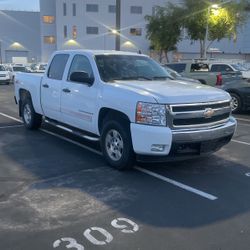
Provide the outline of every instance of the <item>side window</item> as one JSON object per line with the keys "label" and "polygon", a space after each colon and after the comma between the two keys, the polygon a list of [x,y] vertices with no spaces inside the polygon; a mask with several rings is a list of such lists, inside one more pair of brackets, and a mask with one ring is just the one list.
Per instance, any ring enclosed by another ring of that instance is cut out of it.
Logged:
{"label": "side window", "polygon": [[74,72],[84,71],[84,72],[88,73],[89,77],[93,77],[93,73],[91,65],[88,58],[82,55],[76,55],[73,59],[69,72],[68,76],[68,80],[70,79],[70,75]]}
{"label": "side window", "polygon": [[179,73],[180,73],[184,72],[186,68],[186,64],[182,63],[178,63],[180,64],[167,64],[168,67]]}
{"label": "side window", "polygon": [[207,64],[201,63],[194,63],[196,64],[192,64],[191,67],[191,72],[205,72],[209,71],[209,68]]}
{"label": "side window", "polygon": [[48,72],[48,78],[58,80],[62,80],[64,71],[69,57],[69,55],[65,54],[57,54],[59,55],[55,55],[50,65]]}
{"label": "side window", "polygon": [[223,64],[216,64],[218,65],[214,64],[216,65],[212,65],[211,70],[213,72],[231,72],[233,71],[231,67],[227,65]]}

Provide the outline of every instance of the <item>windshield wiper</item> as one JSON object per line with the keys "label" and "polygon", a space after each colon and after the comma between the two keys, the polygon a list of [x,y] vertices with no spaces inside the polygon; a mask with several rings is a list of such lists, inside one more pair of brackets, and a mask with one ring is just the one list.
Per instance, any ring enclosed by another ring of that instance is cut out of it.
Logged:
{"label": "windshield wiper", "polygon": [[132,77],[124,77],[116,78],[112,78],[112,80],[140,80],[141,79],[148,80],[152,81],[154,79],[149,77],[143,76],[134,76]]}
{"label": "windshield wiper", "polygon": [[167,79],[171,79],[172,81],[172,78],[168,76],[154,76],[153,79],[156,80]]}

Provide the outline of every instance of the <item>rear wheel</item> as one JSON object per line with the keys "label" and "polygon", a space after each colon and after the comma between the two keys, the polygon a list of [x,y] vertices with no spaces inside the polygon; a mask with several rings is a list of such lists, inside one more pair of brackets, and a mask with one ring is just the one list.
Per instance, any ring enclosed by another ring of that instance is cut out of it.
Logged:
{"label": "rear wheel", "polygon": [[37,129],[41,126],[42,120],[42,116],[36,113],[33,107],[31,99],[27,98],[26,99],[22,101],[22,107],[21,112],[22,110],[22,117],[25,127],[31,130],[36,129]]}
{"label": "rear wheel", "polygon": [[234,93],[230,93],[230,94],[232,98],[232,106],[231,104],[232,108],[232,112],[234,113],[237,113],[241,111],[242,107],[242,102],[240,96]]}
{"label": "rear wheel", "polygon": [[109,165],[119,170],[124,170],[133,167],[135,158],[133,149],[129,125],[126,121],[120,122],[112,120],[105,119],[104,124],[101,135],[101,147],[105,158]]}

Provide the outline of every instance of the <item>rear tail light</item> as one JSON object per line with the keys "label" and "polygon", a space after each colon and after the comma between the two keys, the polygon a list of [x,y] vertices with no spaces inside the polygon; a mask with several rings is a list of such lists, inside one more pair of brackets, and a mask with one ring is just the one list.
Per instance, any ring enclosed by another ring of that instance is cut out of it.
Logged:
{"label": "rear tail light", "polygon": [[216,86],[221,86],[222,84],[222,79],[223,81],[222,74],[220,73],[217,75]]}

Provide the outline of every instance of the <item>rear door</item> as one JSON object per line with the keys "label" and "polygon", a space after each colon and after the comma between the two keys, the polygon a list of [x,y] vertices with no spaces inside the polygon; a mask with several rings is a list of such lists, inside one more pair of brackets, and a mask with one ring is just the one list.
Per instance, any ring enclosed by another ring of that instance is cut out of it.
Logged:
{"label": "rear door", "polygon": [[61,110],[62,114],[63,122],[74,127],[87,131],[94,133],[94,119],[96,118],[97,102],[97,94],[98,88],[97,81],[94,82],[92,86],[86,83],[74,82],[70,81],[70,75],[74,72],[84,71],[92,78],[94,78],[93,68],[89,60],[86,56],[76,54],[73,59],[67,75],[64,79],[62,88]]}
{"label": "rear door", "polygon": [[48,70],[43,79],[41,86],[41,103],[43,111],[45,116],[58,121],[61,121],[61,112],[60,108],[61,101],[61,97],[62,81],[66,65],[69,58],[69,54],[56,54],[52,60]]}

